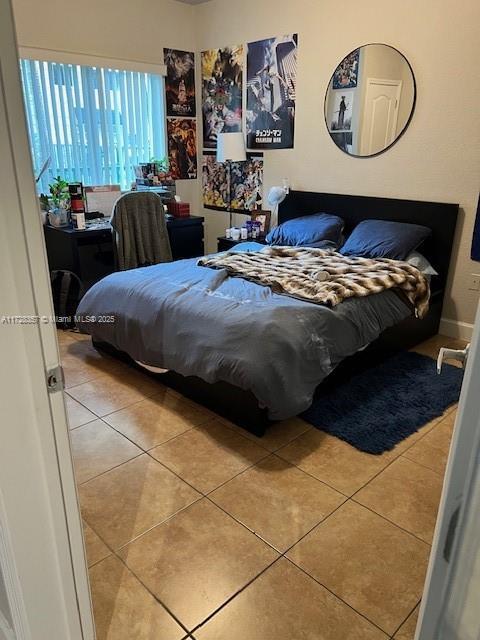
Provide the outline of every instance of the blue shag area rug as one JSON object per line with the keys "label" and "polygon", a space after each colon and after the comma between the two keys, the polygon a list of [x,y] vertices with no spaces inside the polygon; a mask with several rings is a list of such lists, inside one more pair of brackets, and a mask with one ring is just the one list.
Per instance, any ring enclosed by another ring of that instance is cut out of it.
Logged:
{"label": "blue shag area rug", "polygon": [[413,352],[402,352],[375,366],[355,374],[349,379],[331,388],[319,389],[311,406],[301,417],[316,427],[347,442],[361,451],[373,454],[380,454],[389,450],[430,421],[441,416],[448,407],[458,401],[463,378],[463,369],[443,363],[441,376],[436,373],[436,363],[432,358]]}

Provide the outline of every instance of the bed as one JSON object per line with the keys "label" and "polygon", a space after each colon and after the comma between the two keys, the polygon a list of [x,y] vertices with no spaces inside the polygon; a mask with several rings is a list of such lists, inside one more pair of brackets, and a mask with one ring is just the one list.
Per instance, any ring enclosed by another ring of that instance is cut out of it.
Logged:
{"label": "bed", "polygon": [[[260,436],[270,422],[298,414],[309,406],[319,384],[331,383],[350,369],[419,343],[438,332],[459,205],[358,196],[291,191],[279,208],[279,223],[302,216],[323,212],[340,216],[344,222],[344,233],[347,238],[358,223],[370,219],[419,224],[431,229],[431,236],[422,246],[422,252],[439,273],[432,281],[429,313],[421,320],[414,317],[409,306],[391,290],[363,298],[349,298],[333,309],[273,292],[267,287],[211,269],[199,266],[193,259],[109,275],[88,292],[78,308],[80,330],[90,334],[96,347],[131,362],[169,370],[160,374],[162,382]],[[92,315],[106,318],[115,315],[115,323],[85,321]]]}

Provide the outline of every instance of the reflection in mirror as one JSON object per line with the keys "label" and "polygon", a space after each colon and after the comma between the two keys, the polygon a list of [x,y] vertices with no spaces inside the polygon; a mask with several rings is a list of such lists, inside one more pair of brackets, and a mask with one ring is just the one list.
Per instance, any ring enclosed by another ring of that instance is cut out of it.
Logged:
{"label": "reflection in mirror", "polygon": [[411,118],[415,102],[415,81],[411,67],[403,55],[391,46],[380,44],[371,44],[360,47],[348,54],[337,67],[332,76],[325,96],[325,119],[331,138],[339,148],[353,156],[371,156],[382,152],[392,145],[400,136],[406,128]]}

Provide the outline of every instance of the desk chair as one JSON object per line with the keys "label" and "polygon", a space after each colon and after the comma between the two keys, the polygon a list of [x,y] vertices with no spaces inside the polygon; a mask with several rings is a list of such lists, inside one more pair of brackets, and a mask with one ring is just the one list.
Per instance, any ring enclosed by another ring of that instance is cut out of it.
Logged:
{"label": "desk chair", "polygon": [[111,222],[114,234],[116,265],[118,270],[125,270],[159,263],[172,261],[172,253],[166,223],[164,206],[159,195],[149,192],[130,192],[119,198],[114,207]]}

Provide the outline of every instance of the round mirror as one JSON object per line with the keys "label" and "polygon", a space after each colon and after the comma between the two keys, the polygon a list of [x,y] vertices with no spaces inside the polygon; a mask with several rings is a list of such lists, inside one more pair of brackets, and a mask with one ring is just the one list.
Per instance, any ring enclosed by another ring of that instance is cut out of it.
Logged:
{"label": "round mirror", "polygon": [[330,135],[335,144],[346,153],[353,156],[366,157],[381,153],[394,144],[406,129],[413,113],[416,95],[415,80],[410,64],[398,50],[385,44],[369,44],[356,49],[347,55],[336,68],[331,78],[325,97],[325,120]]}

